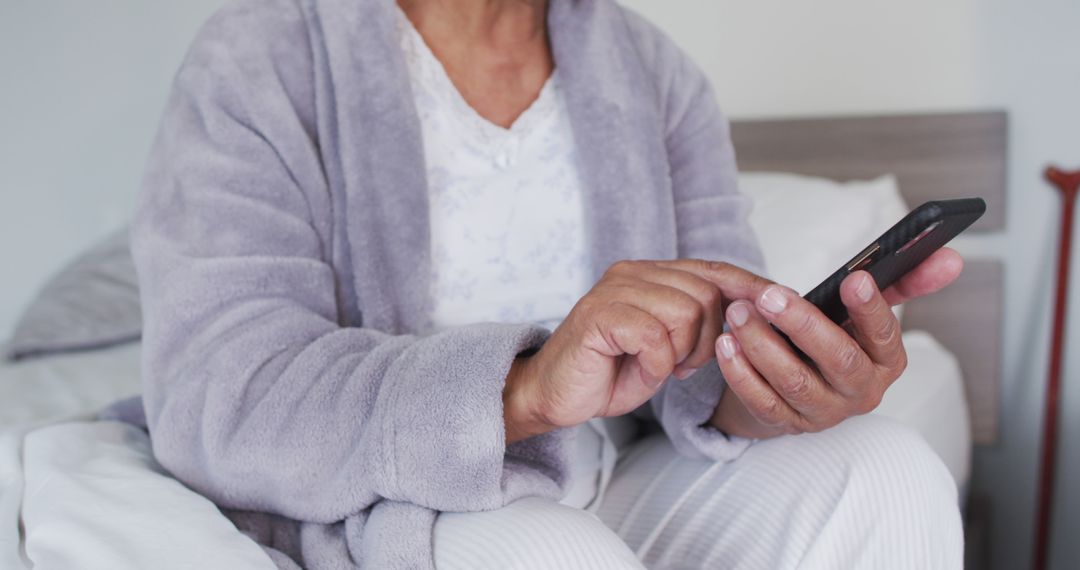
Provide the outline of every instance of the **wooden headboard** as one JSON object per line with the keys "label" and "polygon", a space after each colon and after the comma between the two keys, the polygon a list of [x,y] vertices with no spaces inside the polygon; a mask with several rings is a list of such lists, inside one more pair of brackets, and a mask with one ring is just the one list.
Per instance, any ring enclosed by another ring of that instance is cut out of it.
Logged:
{"label": "wooden headboard", "polygon": [[[732,121],[732,135],[741,171],[791,172],[840,180],[867,179],[886,174],[894,174],[907,203],[914,206],[929,200],[979,196],[987,202],[987,213],[968,231],[991,232],[1003,230],[1005,215],[1007,130],[1007,115],[1003,111],[825,118]],[[957,357],[964,375],[972,422],[974,443],[991,444],[997,440],[1001,373],[1001,355],[1003,269],[1000,261],[991,259],[968,259],[961,279],[940,293],[909,303],[904,313],[904,328],[928,330]]]}

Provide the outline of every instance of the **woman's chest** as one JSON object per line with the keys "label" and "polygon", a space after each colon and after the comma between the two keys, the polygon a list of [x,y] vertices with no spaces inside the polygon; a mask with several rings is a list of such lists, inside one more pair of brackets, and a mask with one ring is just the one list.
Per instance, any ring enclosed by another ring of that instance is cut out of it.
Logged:
{"label": "woman's chest", "polygon": [[436,329],[477,322],[540,322],[554,327],[589,287],[590,267],[586,240],[583,190],[572,133],[554,86],[509,129],[492,128],[446,105],[429,103],[420,110],[429,198],[433,302],[432,320]]}

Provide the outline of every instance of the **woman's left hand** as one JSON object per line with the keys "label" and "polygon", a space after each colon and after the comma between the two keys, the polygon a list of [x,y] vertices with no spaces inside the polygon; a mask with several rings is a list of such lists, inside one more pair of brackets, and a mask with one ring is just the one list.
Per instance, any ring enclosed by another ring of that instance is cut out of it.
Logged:
{"label": "woman's left hand", "polygon": [[[852,416],[871,412],[880,402],[887,388],[898,378],[908,364],[899,324],[890,306],[937,291],[952,282],[960,273],[964,262],[954,250],[941,249],[887,290],[880,292],[870,275],[861,271],[847,277],[841,287],[841,297],[851,317],[848,331],[837,325],[795,292],[780,285],[771,285],[753,302],[744,299],[729,304],[726,315],[731,331],[717,338],[716,357],[728,385],[711,423],[726,434],[757,438],[824,430]],[[799,357],[769,323],[785,333],[809,360]]]}

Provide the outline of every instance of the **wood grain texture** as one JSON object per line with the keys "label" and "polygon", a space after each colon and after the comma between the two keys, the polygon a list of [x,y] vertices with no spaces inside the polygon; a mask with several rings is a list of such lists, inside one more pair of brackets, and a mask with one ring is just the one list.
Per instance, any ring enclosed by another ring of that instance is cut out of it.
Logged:
{"label": "wood grain texture", "polygon": [[740,170],[789,172],[826,177],[840,181],[871,178],[890,173],[896,176],[905,198],[912,208],[928,200],[981,196],[987,201],[987,212],[971,229],[978,231],[1000,230],[1004,227],[1006,178],[1007,114],[999,111],[856,117],[733,121],[732,134]]}
{"label": "wood grain texture", "polygon": [[1003,264],[998,260],[968,260],[963,273],[957,281],[937,294],[915,300],[907,304],[904,311],[904,329],[927,330],[957,357],[965,380],[966,394],[971,412],[973,439],[976,444],[988,445],[998,441],[1001,362],[1003,290]]}

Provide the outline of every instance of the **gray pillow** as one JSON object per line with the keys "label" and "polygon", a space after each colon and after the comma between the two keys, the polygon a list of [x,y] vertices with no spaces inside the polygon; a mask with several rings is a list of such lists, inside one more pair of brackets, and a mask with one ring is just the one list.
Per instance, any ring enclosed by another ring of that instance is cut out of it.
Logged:
{"label": "gray pillow", "polygon": [[136,274],[130,253],[127,230],[121,230],[110,235],[71,262],[50,279],[19,319],[6,352],[12,359],[62,352],[93,349],[137,340],[141,333],[142,322]]}

